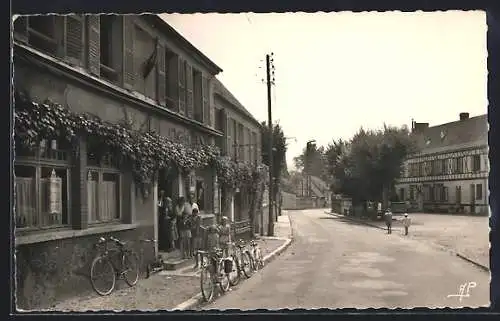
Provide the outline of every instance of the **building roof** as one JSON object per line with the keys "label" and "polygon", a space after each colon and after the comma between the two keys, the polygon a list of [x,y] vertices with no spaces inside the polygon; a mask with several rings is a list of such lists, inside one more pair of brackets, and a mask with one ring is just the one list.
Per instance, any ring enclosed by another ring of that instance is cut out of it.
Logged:
{"label": "building roof", "polygon": [[415,132],[414,134],[417,140],[417,144],[419,149],[419,154],[427,154],[441,152],[449,150],[459,149],[484,145],[487,145],[488,139],[488,129],[487,114],[478,116],[467,118],[469,119],[460,120],[426,128],[419,132]]}
{"label": "building roof", "polygon": [[223,71],[222,68],[217,65],[210,59],[192,44],[164,20],[158,15],[154,14],[145,14],[140,16],[147,20],[153,23],[156,28],[166,34],[172,36],[172,40],[173,40],[180,44],[182,47],[195,53],[196,58],[202,63],[208,67],[214,75],[219,73]]}
{"label": "building roof", "polygon": [[235,107],[235,109],[245,116],[254,123],[260,128],[261,126],[260,122],[256,119],[254,117],[237,99],[224,85],[221,81],[216,78],[213,80],[214,86],[214,93],[221,97]]}

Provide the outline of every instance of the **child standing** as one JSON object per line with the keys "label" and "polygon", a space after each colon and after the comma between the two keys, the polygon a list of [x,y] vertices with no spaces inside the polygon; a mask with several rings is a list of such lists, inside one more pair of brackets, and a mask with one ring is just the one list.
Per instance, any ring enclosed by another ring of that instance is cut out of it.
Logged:
{"label": "child standing", "polygon": [[411,219],[409,218],[407,213],[405,213],[404,216],[403,223],[405,231],[405,236],[408,235],[409,226],[411,225]]}
{"label": "child standing", "polygon": [[216,225],[212,225],[207,228],[207,250],[210,251],[215,248],[218,248],[219,246],[219,233],[218,229]]}
{"label": "child standing", "polygon": [[219,229],[220,238],[219,240],[221,247],[224,251],[225,256],[229,256],[229,244],[231,240],[230,241],[231,226],[230,226],[228,218],[224,216],[221,220],[221,226],[220,224]]}
{"label": "child standing", "polygon": [[193,222],[191,230],[192,238],[192,251],[191,251],[195,258],[195,268],[199,266],[199,264],[198,251],[201,250],[202,244],[203,229],[201,222],[201,217],[199,214],[198,207],[193,206],[193,213],[192,220]]}
{"label": "child standing", "polygon": [[390,209],[387,209],[385,213],[385,218],[387,229],[388,234],[391,234],[392,232],[392,213]]}

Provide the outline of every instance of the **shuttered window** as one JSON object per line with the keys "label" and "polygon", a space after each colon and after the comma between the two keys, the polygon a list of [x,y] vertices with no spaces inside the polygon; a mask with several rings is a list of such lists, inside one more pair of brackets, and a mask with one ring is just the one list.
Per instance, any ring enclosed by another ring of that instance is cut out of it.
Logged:
{"label": "shuttered window", "polygon": [[194,99],[195,119],[203,124],[204,120],[203,105],[202,90],[202,86],[203,86],[202,82],[203,80],[202,73],[198,71],[194,71]]}
{"label": "shuttered window", "polygon": [[40,16],[18,17],[14,23],[14,32],[16,40],[22,41],[27,43],[34,48],[50,55],[57,56],[59,48],[58,45],[61,33],[64,28],[60,23],[64,21],[63,17],[52,15],[40,15]]}
{"label": "shuttered window", "polygon": [[227,155],[232,158],[235,158],[236,156],[234,151],[235,149],[234,145],[235,143],[234,122],[234,120],[226,116],[227,122],[226,121],[227,131],[226,129],[227,137]]}
{"label": "shuttered window", "polygon": [[185,61],[181,58],[179,58],[178,61],[178,71],[179,69],[178,85],[179,91],[178,89],[179,95],[179,113],[183,115],[187,114],[186,113],[186,65]]}
{"label": "shuttered window", "polygon": [[165,48],[162,44],[158,44],[158,48],[157,71],[157,99],[158,103],[162,106],[166,106],[166,92],[167,90],[166,85],[167,81],[166,76],[166,68],[165,59],[166,57],[165,52]]}
{"label": "shuttered window", "polygon": [[171,51],[166,50],[166,76],[167,80],[166,87],[166,107],[176,112],[179,112],[179,61],[178,63],[179,58],[176,54]]}
{"label": "shuttered window", "polygon": [[85,19],[83,15],[69,15],[65,17],[65,48],[66,58],[69,63],[79,66],[83,66],[84,58],[84,41],[85,37],[84,32]]}
{"label": "shuttered window", "polygon": [[123,31],[123,47],[124,51],[123,56],[123,85],[125,88],[130,90],[134,88],[135,78],[134,53],[134,49],[135,29],[132,16],[124,15],[122,19]]}
{"label": "shuttered window", "polygon": [[191,119],[195,118],[194,94],[195,86],[194,84],[195,80],[195,76],[196,70],[193,69],[191,65],[186,62],[185,64],[186,68],[186,103],[186,113],[187,117]]}
{"label": "shuttered window", "polygon": [[97,76],[100,76],[100,17],[96,15],[90,15],[87,17],[88,45],[88,53],[87,55],[89,72]]}
{"label": "shuttered window", "polygon": [[213,111],[210,110],[209,82],[207,77],[203,76],[202,79],[202,87],[201,89],[202,93],[202,97],[203,119],[203,123],[207,125],[212,126],[213,115]]}
{"label": "shuttered window", "polygon": [[102,77],[112,82],[119,82],[120,72],[122,65],[122,51],[121,49],[123,41],[122,32],[121,34],[122,26],[121,19],[115,15],[101,15],[99,23],[99,51],[100,73]]}

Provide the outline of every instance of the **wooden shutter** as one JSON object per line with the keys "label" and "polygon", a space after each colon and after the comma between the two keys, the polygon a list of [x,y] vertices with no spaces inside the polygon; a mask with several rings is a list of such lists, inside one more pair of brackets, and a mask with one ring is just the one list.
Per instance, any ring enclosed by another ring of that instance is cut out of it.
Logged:
{"label": "wooden shutter", "polygon": [[223,130],[225,134],[222,138],[223,139],[222,150],[223,154],[228,155],[228,143],[227,136],[228,130],[227,132],[228,126],[228,121],[227,112],[223,109],[220,111],[222,116],[221,119],[221,123],[220,125]]}
{"label": "wooden shutter", "polygon": [[194,116],[194,103],[193,86],[194,82],[192,66],[186,62],[185,66],[186,66],[185,70],[186,76],[186,99],[187,117],[189,118],[193,118]]}
{"label": "wooden shutter", "polygon": [[89,15],[87,19],[88,19],[88,67],[90,72],[98,77],[100,74],[100,17],[97,15]]}
{"label": "wooden shutter", "polygon": [[179,75],[178,79],[179,97],[179,113],[183,115],[185,115],[186,111],[186,90],[185,86],[186,82],[185,63],[183,59],[179,57],[178,62],[178,69]]}
{"label": "wooden shutter", "polygon": [[211,125],[211,121],[212,115],[210,110],[209,97],[209,85],[208,78],[204,76],[202,76],[202,101],[203,119],[203,123],[209,125]]}
{"label": "wooden shutter", "polygon": [[165,48],[162,44],[158,44],[157,61],[157,98],[158,102],[161,106],[165,106],[166,102],[166,75],[165,70],[166,66],[165,59]]}
{"label": "wooden shutter", "polygon": [[227,117],[226,126],[227,124],[227,154],[232,158],[234,158],[234,148],[235,148],[234,144],[235,140],[234,133],[233,121],[231,118]]}
{"label": "wooden shutter", "polygon": [[167,107],[175,112],[179,112],[179,89],[178,85],[179,79],[179,57],[171,52],[167,56],[168,60],[167,63],[168,67],[166,72],[168,91]]}
{"label": "wooden shutter", "polygon": [[65,43],[66,49],[65,51],[67,60],[71,63],[81,66],[83,65],[84,31],[84,17],[81,15],[69,15],[65,17]]}
{"label": "wooden shutter", "polygon": [[134,60],[134,48],[135,32],[135,28],[133,20],[133,16],[124,15],[123,18],[123,84],[124,88],[131,90],[133,89],[135,83]]}

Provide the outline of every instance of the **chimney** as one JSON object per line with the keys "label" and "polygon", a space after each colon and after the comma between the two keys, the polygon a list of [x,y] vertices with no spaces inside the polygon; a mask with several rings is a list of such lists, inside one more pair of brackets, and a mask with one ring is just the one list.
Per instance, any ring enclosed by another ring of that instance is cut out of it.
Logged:
{"label": "chimney", "polygon": [[422,123],[414,122],[413,131],[415,133],[421,133],[426,130],[429,126],[429,123]]}
{"label": "chimney", "polygon": [[469,119],[469,113],[465,112],[463,112],[459,114],[459,117],[460,121],[461,121]]}

